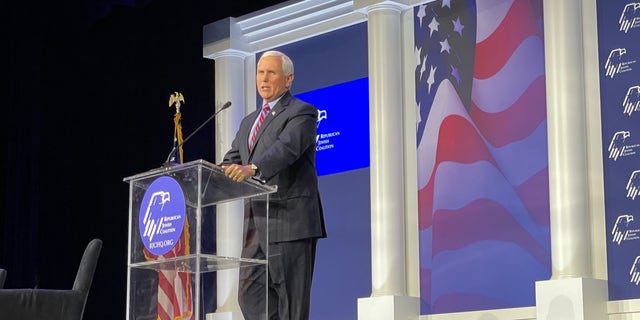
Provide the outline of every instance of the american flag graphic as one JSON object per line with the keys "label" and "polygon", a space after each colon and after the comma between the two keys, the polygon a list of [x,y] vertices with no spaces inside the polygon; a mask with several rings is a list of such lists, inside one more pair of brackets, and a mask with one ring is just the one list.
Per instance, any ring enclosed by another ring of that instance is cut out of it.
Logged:
{"label": "american flag graphic", "polygon": [[441,0],[414,7],[415,72],[418,155],[421,314],[444,313],[529,306],[535,305],[535,281],[548,279],[551,273],[550,254],[548,175],[544,56],[542,29],[542,0]]}

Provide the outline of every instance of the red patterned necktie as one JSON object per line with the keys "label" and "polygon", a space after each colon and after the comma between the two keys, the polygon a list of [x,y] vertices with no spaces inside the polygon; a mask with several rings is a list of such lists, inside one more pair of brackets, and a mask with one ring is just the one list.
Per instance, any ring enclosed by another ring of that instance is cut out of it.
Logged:
{"label": "red patterned necktie", "polygon": [[257,136],[257,134],[263,122],[267,115],[270,110],[270,108],[269,104],[265,102],[264,106],[263,107],[258,120],[253,131],[250,141],[250,145],[249,146],[250,150],[252,150]]}

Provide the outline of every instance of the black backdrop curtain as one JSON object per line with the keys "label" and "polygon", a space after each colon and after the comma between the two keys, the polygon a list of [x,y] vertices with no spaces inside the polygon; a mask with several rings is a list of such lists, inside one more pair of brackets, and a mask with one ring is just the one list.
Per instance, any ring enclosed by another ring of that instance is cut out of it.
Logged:
{"label": "black backdrop curtain", "polygon": [[[85,313],[85,319],[121,319],[125,317],[128,187],[122,178],[160,166],[171,149],[173,132],[173,110],[168,107],[169,96],[175,91],[182,92],[186,101],[183,107],[183,134],[188,135],[213,112],[215,100],[213,91],[214,61],[202,58],[202,26],[229,16],[239,16],[281,2],[241,0],[226,2],[200,0],[112,1],[77,1],[68,2],[34,1],[12,1],[1,15],[8,28],[3,28],[5,72],[2,126],[3,154],[0,224],[0,268],[8,269],[7,288],[34,287],[60,289],[71,288],[85,246],[93,238],[101,238],[104,243]],[[200,159],[213,161],[213,128],[211,124],[185,144],[185,161]]]}

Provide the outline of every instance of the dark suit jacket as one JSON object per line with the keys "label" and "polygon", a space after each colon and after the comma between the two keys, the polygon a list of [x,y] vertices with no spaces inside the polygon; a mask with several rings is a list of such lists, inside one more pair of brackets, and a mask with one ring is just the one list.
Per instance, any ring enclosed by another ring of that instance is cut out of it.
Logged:
{"label": "dark suit jacket", "polygon": [[322,206],[319,194],[317,173],[315,165],[316,155],[316,134],[318,111],[313,105],[293,97],[290,92],[286,92],[266,117],[259,131],[253,150],[249,151],[248,140],[254,121],[259,115],[260,109],[251,113],[243,119],[230,149],[224,157],[223,164],[233,163],[246,164],[253,163],[258,167],[261,177],[270,185],[277,185],[277,192],[269,196],[269,242],[289,241],[308,238],[325,238],[326,234]]}

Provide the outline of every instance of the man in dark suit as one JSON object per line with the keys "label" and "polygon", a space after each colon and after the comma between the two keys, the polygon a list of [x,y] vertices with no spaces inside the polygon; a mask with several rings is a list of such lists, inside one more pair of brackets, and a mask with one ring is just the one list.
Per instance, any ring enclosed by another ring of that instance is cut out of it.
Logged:
{"label": "man in dark suit", "polygon": [[263,107],[251,113],[243,119],[230,149],[224,157],[222,164],[226,176],[238,182],[254,177],[270,185],[277,185],[277,192],[270,195],[268,206],[268,242],[267,240],[264,220],[266,209],[264,201],[250,200],[246,203],[243,252],[245,258],[264,259],[268,255],[268,278],[264,268],[241,267],[240,276],[239,301],[246,320],[265,319],[264,284],[268,285],[268,320],[305,320],[309,318],[310,296],[317,240],[326,237],[326,233],[315,165],[316,155],[316,124],[318,112],[314,106],[291,95],[290,88],[294,77],[292,60],[283,53],[276,51],[266,51],[257,63],[256,82]]}

